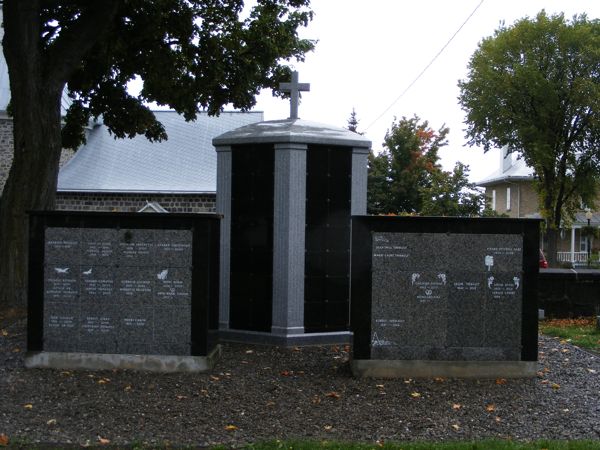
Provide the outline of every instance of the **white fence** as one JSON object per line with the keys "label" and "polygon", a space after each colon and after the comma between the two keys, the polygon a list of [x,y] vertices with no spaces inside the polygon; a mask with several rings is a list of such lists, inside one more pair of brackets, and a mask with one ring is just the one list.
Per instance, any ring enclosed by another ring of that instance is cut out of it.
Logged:
{"label": "white fence", "polygon": [[587,252],[573,252],[575,253],[567,252],[557,252],[557,259],[559,262],[563,262],[577,264],[586,264],[588,256]]}

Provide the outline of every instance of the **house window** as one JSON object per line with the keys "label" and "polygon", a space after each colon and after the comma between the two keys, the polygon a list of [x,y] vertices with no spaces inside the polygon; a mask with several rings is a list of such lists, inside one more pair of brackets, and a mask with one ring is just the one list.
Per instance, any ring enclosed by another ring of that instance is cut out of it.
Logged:
{"label": "house window", "polygon": [[506,209],[508,212],[511,208],[511,189],[512,188],[508,187],[506,189]]}
{"label": "house window", "polygon": [[588,242],[588,241],[587,237],[580,233],[580,252],[587,252]]}
{"label": "house window", "polygon": [[496,209],[496,189],[492,190],[492,196],[491,205],[491,209],[495,211]]}

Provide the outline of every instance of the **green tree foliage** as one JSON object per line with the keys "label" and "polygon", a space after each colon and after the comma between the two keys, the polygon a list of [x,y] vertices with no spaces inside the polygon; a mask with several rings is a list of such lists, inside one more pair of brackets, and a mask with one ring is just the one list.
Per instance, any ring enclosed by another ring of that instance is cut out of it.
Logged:
{"label": "green tree foliage", "polygon": [[373,214],[415,214],[438,215],[477,215],[483,208],[484,202],[483,197],[468,181],[468,166],[458,163],[452,172],[446,172],[441,169],[438,152],[447,142],[448,127],[441,127],[437,132],[430,128],[427,121],[421,122],[418,116],[408,119],[404,117],[394,122],[386,134],[383,151],[378,154],[369,154],[368,193],[368,213]]}
{"label": "green tree foliage", "polygon": [[[63,147],[76,148],[84,139],[84,127],[90,119],[102,116],[103,122],[116,137],[131,137],[141,133],[151,140],[166,139],[165,130],[144,103],[151,102],[169,106],[191,120],[200,109],[216,115],[227,104],[245,110],[255,105],[255,97],[261,88],[277,88],[280,81],[289,78],[290,71],[284,62],[294,59],[302,60],[305,53],[313,48],[314,42],[298,38],[297,29],[306,25],[312,18],[308,0],[259,0],[246,15],[243,0],[110,0],[95,1],[3,0],[4,33],[3,48],[9,71],[15,147],[13,163],[0,203],[0,304],[12,303],[21,305],[25,304],[27,210],[53,209],[60,153]],[[60,114],[61,98],[65,85],[72,102],[62,127]],[[131,96],[126,89],[127,82],[140,78],[143,84],[139,96]]]}
{"label": "green tree foliage", "polygon": [[506,147],[508,151],[519,153],[534,170],[542,214],[546,221],[549,237],[549,257],[554,258],[557,231],[564,219],[570,220],[582,201],[594,205],[599,181],[600,145],[600,20],[588,20],[585,14],[566,21],[562,14],[549,16],[542,10],[535,19],[523,18],[510,27],[502,26],[490,37],[483,40],[470,60],[468,78],[458,83],[461,91],[459,100],[466,113],[467,135],[470,144],[483,146],[486,151],[493,147]]}
{"label": "green tree foliage", "polygon": [[455,166],[452,172],[441,171],[436,171],[432,173],[429,185],[423,188],[421,192],[421,197],[422,205],[421,214],[432,216],[479,216],[485,208],[485,196],[476,188],[475,184],[468,181],[469,167],[459,162]]}

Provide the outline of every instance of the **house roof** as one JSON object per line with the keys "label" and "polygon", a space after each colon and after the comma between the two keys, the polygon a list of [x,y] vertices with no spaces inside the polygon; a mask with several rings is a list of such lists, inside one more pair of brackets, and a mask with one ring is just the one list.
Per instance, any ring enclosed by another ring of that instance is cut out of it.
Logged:
{"label": "house roof", "polygon": [[93,192],[212,193],[216,192],[216,153],[212,143],[213,138],[228,131],[245,125],[263,120],[263,112],[223,112],[217,117],[212,117],[204,113],[199,113],[195,122],[186,122],[184,118],[173,111],[154,111],[157,118],[164,126],[169,138],[165,141],[152,143],[143,136],[137,136],[131,139],[115,139],[104,125],[95,126],[90,132],[86,143],[60,171],[58,181],[58,192]]}
{"label": "house roof", "polygon": [[[532,180],[534,172],[532,168],[526,165],[525,161],[522,159],[517,159],[512,161],[509,167],[505,169],[502,165],[494,172],[482,180],[477,182],[476,184],[483,187],[488,186],[502,182],[509,181]],[[512,157],[512,155],[508,155],[508,157]]]}

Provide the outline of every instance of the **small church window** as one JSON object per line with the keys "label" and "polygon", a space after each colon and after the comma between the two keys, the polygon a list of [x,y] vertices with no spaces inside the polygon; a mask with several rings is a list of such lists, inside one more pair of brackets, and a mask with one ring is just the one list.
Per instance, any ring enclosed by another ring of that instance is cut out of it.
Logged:
{"label": "small church window", "polygon": [[496,209],[496,190],[494,189],[493,188],[492,192],[491,209],[495,211]]}
{"label": "small church window", "polygon": [[508,212],[511,208],[511,189],[512,188],[508,187],[506,189],[506,209]]}

